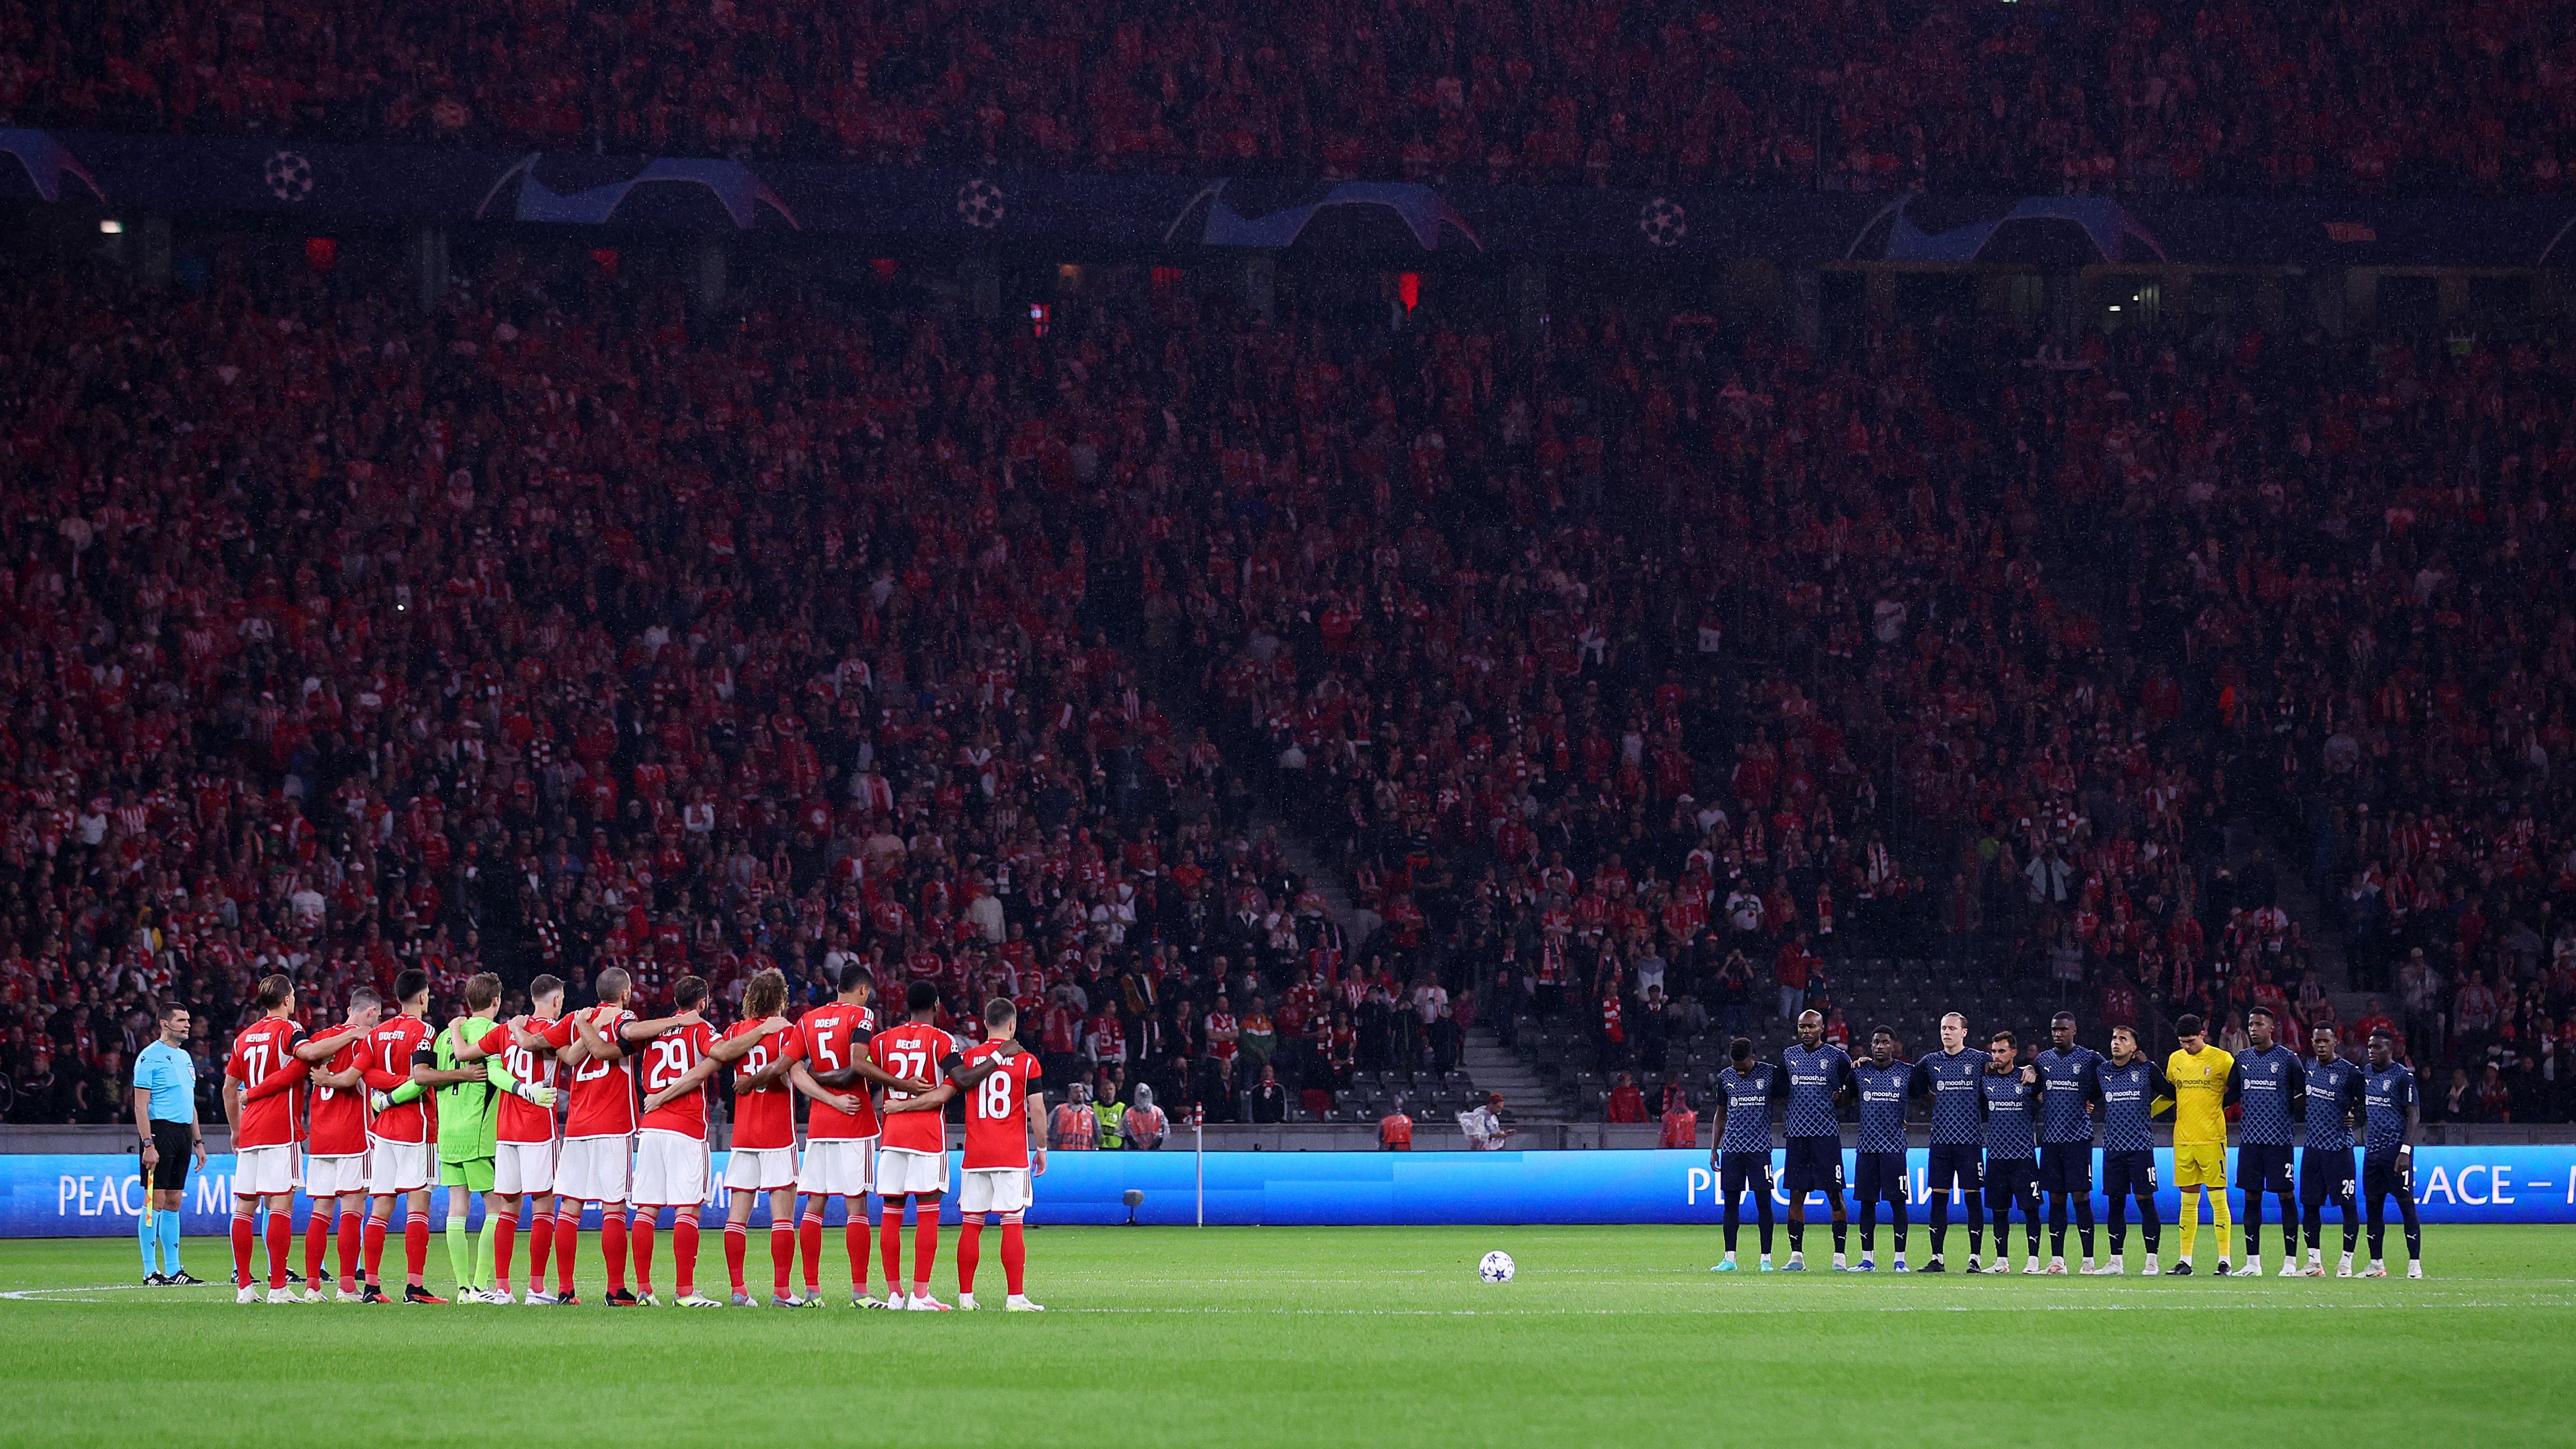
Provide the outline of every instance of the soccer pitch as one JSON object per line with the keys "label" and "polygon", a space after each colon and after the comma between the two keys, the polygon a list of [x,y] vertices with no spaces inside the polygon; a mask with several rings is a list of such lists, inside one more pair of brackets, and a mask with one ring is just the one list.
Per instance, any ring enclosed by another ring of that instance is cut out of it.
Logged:
{"label": "soccer pitch", "polygon": [[[2067,1437],[2318,1446],[2386,1436],[2535,1444],[2567,1442],[2576,1333],[2576,1227],[2448,1227],[2427,1231],[2427,1281],[2139,1279],[2102,1279],[1755,1274],[1748,1226],[1742,1274],[1711,1275],[1719,1234],[1707,1228],[1056,1229],[1030,1234],[1030,1289],[1047,1315],[574,1308],[236,1305],[230,1288],[142,1289],[133,1243],[120,1239],[0,1242],[0,1442],[16,1444],[433,1444],[877,1442],[913,1445],[1623,1444],[1781,1440],[1997,1445]],[[1517,1257],[1517,1281],[1486,1286],[1474,1266],[1493,1247]],[[221,1277],[225,1243],[195,1239],[189,1268]],[[597,1305],[597,1237],[586,1233],[581,1291]],[[826,1241],[825,1282],[846,1281],[837,1231]],[[722,1289],[723,1260],[711,1233],[700,1271]],[[988,1244],[980,1289],[998,1307],[999,1269]],[[943,1298],[955,1287],[950,1240],[936,1275]],[[766,1284],[766,1242],[758,1242],[749,1276]]]}

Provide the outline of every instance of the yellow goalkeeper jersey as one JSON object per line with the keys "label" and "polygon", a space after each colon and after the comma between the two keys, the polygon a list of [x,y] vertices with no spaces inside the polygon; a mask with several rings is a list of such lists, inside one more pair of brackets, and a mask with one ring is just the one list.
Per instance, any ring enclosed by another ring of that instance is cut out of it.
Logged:
{"label": "yellow goalkeeper jersey", "polygon": [[2176,1147],[2226,1144],[2227,1135],[2224,1100],[2233,1065],[2232,1054],[2213,1046],[2206,1046],[2196,1055],[2178,1049],[2171,1053],[2164,1069],[2175,1099],[2174,1140]]}

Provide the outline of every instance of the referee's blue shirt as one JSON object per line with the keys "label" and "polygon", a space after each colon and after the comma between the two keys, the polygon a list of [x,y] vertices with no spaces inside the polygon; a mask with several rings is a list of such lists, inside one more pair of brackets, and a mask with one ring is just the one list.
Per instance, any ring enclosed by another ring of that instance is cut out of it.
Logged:
{"label": "referee's blue shirt", "polygon": [[195,1124],[194,1064],[185,1050],[157,1040],[137,1054],[134,1065],[134,1086],[151,1094],[148,1109],[150,1120]]}

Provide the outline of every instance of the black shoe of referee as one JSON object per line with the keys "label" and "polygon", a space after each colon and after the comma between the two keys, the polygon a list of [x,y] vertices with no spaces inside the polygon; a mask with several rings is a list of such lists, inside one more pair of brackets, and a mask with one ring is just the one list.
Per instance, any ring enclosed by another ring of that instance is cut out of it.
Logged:
{"label": "black shoe of referee", "polygon": [[202,1286],[204,1281],[183,1270],[174,1274],[166,1275],[162,1281],[168,1286]]}

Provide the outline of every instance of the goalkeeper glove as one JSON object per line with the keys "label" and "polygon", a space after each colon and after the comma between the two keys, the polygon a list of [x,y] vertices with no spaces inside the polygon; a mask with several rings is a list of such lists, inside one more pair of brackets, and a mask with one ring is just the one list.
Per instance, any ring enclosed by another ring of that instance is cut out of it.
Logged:
{"label": "goalkeeper glove", "polygon": [[372,1090],[369,1095],[369,1104],[372,1112],[381,1113],[387,1110],[392,1103],[389,1094],[381,1090]]}
{"label": "goalkeeper glove", "polygon": [[550,1109],[554,1104],[556,1096],[555,1090],[549,1086],[527,1084],[513,1081],[509,1088],[513,1095],[541,1109]]}

